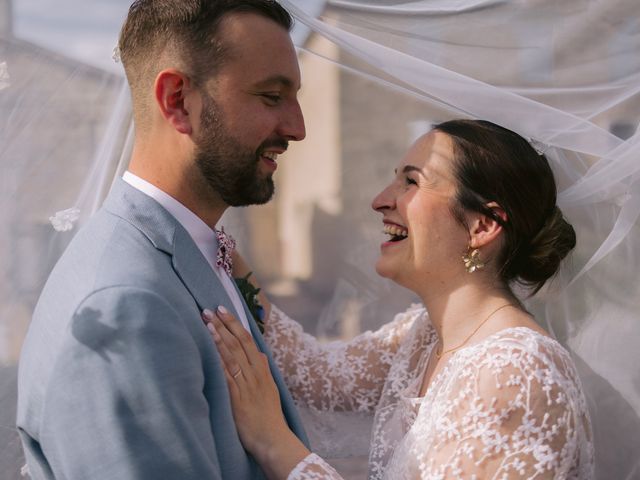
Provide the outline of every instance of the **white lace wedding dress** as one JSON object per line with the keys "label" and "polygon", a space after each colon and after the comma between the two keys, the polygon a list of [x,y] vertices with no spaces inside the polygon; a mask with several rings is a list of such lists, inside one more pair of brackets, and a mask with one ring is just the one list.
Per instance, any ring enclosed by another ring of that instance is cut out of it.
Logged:
{"label": "white lace wedding dress", "polygon": [[[424,397],[418,396],[424,370],[437,337],[424,308],[413,306],[377,331],[363,333],[351,341],[321,345],[274,305],[265,335],[295,400],[300,406],[323,412],[368,412],[374,415],[369,457],[369,479],[509,479],[514,478],[543,479],[593,479],[594,455],[588,411],[573,362],[563,347],[554,340],[525,327],[505,329],[477,343],[456,351],[443,369],[432,381]],[[340,475],[317,455],[311,454],[290,473],[289,480],[340,479]]]}

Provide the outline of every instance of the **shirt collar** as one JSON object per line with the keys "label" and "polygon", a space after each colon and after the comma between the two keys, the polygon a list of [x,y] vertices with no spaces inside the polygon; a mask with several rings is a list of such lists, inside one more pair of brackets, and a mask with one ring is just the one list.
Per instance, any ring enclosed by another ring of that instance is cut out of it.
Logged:
{"label": "shirt collar", "polygon": [[214,231],[201,219],[194,213],[177,200],[154,185],[127,170],[123,175],[123,180],[132,186],[155,200],[173,216],[187,231],[210,264],[215,265],[215,257],[217,250],[217,240]]}

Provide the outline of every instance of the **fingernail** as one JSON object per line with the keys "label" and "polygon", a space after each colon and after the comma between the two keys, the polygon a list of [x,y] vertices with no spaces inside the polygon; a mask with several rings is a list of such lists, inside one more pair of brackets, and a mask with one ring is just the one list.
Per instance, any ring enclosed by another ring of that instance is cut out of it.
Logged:
{"label": "fingernail", "polygon": [[203,316],[205,320],[212,321],[214,317],[214,313],[210,310],[208,309],[204,309],[202,313],[202,317]]}
{"label": "fingernail", "polygon": [[224,306],[220,305],[217,308],[218,313],[225,315],[228,314],[228,311]]}

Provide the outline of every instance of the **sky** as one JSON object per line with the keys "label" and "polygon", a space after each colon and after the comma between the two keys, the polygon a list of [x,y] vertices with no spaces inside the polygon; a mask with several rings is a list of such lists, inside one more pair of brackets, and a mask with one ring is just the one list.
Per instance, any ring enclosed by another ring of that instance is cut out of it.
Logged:
{"label": "sky", "polygon": [[122,68],[112,60],[112,53],[117,41],[118,34],[121,24],[125,17],[131,0],[13,0],[14,32],[16,36],[38,44],[67,56],[116,73],[122,73]]}

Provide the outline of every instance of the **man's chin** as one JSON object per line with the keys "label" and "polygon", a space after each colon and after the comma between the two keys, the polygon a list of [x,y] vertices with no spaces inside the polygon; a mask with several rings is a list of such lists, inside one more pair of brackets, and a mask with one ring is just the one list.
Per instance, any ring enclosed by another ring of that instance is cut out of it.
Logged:
{"label": "man's chin", "polygon": [[268,203],[273,197],[275,192],[275,188],[274,183],[270,174],[262,185],[259,192],[254,191],[255,196],[251,204],[256,205],[262,205]]}
{"label": "man's chin", "polygon": [[274,188],[272,188],[267,191],[256,194],[256,192],[251,192],[251,194],[246,195],[239,198],[237,197],[225,202],[232,207],[244,207],[254,205],[262,205],[267,203],[273,198],[274,194]]}

